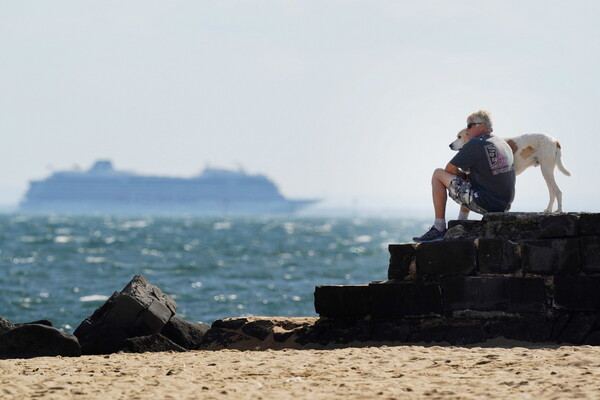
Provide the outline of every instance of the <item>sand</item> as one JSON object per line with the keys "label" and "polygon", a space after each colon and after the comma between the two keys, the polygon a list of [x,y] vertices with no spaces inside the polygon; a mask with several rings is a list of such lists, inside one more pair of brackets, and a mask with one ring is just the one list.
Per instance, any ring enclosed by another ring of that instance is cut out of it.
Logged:
{"label": "sand", "polygon": [[103,356],[83,356],[79,358],[46,357],[31,359],[0,360],[0,399],[44,398],[49,399],[79,398],[84,399],[182,399],[191,398],[214,399],[329,399],[333,398],[378,399],[459,399],[502,398],[531,399],[600,398],[600,347],[580,346],[556,346],[536,347],[529,344],[512,344],[508,348],[504,342],[500,345],[491,342],[481,347],[431,346],[385,346],[323,350],[280,350],[248,351],[230,350],[128,354],[122,353]]}

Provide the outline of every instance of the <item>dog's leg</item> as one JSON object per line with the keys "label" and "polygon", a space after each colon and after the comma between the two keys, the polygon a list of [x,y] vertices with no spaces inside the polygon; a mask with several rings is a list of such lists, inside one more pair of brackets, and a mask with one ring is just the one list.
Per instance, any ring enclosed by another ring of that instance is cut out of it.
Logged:
{"label": "dog's leg", "polygon": [[556,183],[554,176],[554,165],[543,164],[541,167],[542,174],[546,182],[549,192],[550,200],[545,212],[552,212],[553,205],[556,198],[558,205],[557,212],[562,212],[562,193]]}

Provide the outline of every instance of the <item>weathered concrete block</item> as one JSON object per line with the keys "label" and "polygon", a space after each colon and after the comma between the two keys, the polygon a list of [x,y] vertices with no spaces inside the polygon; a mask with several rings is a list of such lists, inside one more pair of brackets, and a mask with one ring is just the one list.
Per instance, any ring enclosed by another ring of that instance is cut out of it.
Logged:
{"label": "weathered concrete block", "polygon": [[477,248],[477,252],[479,271],[484,274],[513,274],[519,270],[521,266],[517,243],[511,241],[506,239],[480,239],[476,242]]}
{"label": "weathered concrete block", "polygon": [[522,263],[524,272],[536,274],[572,274],[577,273],[579,266],[579,239],[575,238],[573,239],[555,239],[525,240],[520,243]]}
{"label": "weathered concrete block", "polygon": [[464,310],[487,311],[522,312],[540,312],[545,309],[546,297],[544,278],[485,277],[464,277],[456,276],[443,278],[442,284],[444,307],[445,311],[459,311]]}
{"label": "weathered concrete block", "polygon": [[579,216],[579,234],[582,236],[600,236],[600,213],[581,213]]}
{"label": "weathered concrete block", "polygon": [[600,311],[600,276],[562,276],[558,275],[554,277],[554,304],[557,308],[561,309],[581,311]]}
{"label": "weathered concrete block", "polygon": [[600,236],[584,236],[580,238],[580,257],[581,269],[586,272],[600,272]]}
{"label": "weathered concrete block", "polygon": [[334,285],[324,286],[315,287],[315,309],[318,314],[325,317],[352,318],[360,318],[369,314],[369,289],[368,285]]}
{"label": "weathered concrete block", "polygon": [[439,285],[435,284],[425,284],[418,282],[413,281],[409,282],[387,283],[371,283],[369,286],[371,300],[370,309],[370,313],[373,318],[436,315],[441,315],[443,312],[441,289]]}
{"label": "weathered concrete block", "polygon": [[388,279],[404,279],[407,275],[408,277],[411,264],[415,262],[415,244],[390,244],[388,248],[390,255],[390,261],[388,271]]}
{"label": "weathered concrete block", "polygon": [[501,238],[514,240],[525,239],[560,238],[577,237],[579,233],[578,224],[578,216],[573,214],[556,214],[534,213],[489,213],[483,216],[482,221],[485,226],[485,238]]}
{"label": "weathered concrete block", "polygon": [[472,240],[459,240],[455,241],[442,241],[438,242],[422,243],[416,246],[416,259],[417,275],[443,276],[452,275],[468,275],[472,273],[476,270],[476,249]]}

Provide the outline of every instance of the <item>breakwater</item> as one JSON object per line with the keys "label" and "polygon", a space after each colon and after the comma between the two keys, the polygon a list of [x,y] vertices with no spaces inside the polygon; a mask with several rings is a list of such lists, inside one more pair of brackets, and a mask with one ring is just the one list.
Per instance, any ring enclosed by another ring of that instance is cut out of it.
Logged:
{"label": "breakwater", "polygon": [[480,342],[497,336],[526,341],[541,342],[545,341],[600,345],[600,221],[600,214],[584,213],[554,214],[520,213],[490,213],[479,221],[452,221],[445,241],[419,244],[390,244],[389,280],[361,285],[337,285],[317,286],[315,293],[316,312],[332,325],[353,323],[355,327],[362,326],[361,338],[365,340],[382,340],[403,342],[442,341],[458,344]]}

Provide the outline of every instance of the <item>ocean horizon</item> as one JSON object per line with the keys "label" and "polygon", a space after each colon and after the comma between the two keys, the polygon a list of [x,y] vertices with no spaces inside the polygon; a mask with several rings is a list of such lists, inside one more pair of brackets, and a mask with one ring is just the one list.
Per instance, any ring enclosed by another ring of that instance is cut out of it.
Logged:
{"label": "ocean horizon", "polygon": [[316,316],[314,308],[314,290],[317,285],[343,284],[350,285],[386,280],[389,259],[388,244],[409,242],[413,236],[428,227],[428,220],[417,218],[282,216],[235,217],[231,216],[92,216],[36,215],[12,213],[0,215],[0,264],[3,272],[0,276],[0,316],[17,323],[48,319],[58,328],[71,332],[115,292],[121,290],[136,275],[142,275],[152,284],[174,298],[178,305],[177,315],[182,319],[209,324],[219,318],[248,316]]}

